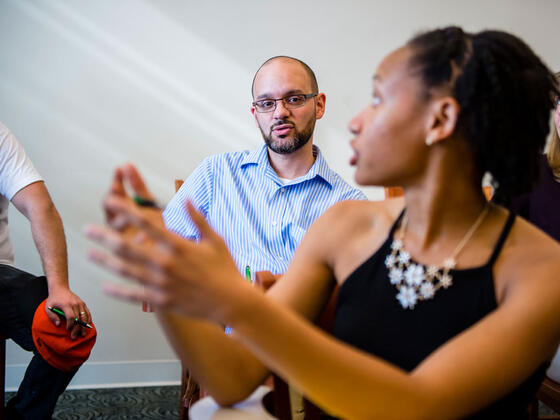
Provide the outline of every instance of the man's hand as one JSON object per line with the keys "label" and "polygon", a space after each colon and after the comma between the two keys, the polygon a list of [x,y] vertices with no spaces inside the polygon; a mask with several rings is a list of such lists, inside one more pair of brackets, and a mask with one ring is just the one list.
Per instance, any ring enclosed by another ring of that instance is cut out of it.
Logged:
{"label": "man's hand", "polygon": [[[71,331],[71,337],[76,338],[79,334],[86,335],[87,331],[74,322],[75,317],[86,323],[91,323],[91,315],[85,303],[69,289],[68,278],[66,244],[62,221],[43,181],[30,184],[19,191],[13,196],[11,201],[20,212],[30,221],[33,238],[40,255],[44,271],[47,278],[49,294],[46,306],[56,307],[64,311],[66,318],[66,328]],[[50,320],[56,325],[60,325],[61,320],[58,316],[50,311],[46,311]]]}
{"label": "man's hand", "polygon": [[75,318],[85,323],[91,323],[92,319],[90,312],[86,304],[76,295],[69,289],[63,287],[50,291],[47,299],[45,311],[53,323],[58,326],[62,321],[58,316],[46,307],[55,307],[61,309],[64,313],[66,317],[66,329],[71,331],[71,338],[74,339],[79,335],[85,336],[87,333],[87,329],[74,322]]}

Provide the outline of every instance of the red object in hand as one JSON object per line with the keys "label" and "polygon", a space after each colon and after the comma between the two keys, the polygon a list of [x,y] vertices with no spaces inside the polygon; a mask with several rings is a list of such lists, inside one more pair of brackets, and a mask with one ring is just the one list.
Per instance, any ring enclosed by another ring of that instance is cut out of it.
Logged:
{"label": "red object in hand", "polygon": [[93,329],[87,329],[85,336],[78,335],[74,340],[70,338],[70,331],[66,331],[66,322],[60,322],[59,326],[54,325],[46,313],[46,299],[38,307],[33,318],[32,329],[32,334],[36,349],[47,363],[59,370],[68,372],[76,369],[87,360],[94,345],[96,340],[97,332],[93,323],[91,323]]}

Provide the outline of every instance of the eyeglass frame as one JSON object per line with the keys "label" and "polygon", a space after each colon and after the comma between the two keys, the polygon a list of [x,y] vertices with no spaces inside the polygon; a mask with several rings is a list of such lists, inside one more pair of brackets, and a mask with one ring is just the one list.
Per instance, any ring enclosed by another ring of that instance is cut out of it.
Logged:
{"label": "eyeglass frame", "polygon": [[[282,101],[285,108],[290,109],[295,109],[303,107],[307,102],[308,99],[318,96],[318,93],[300,94],[295,93],[291,94],[285,96],[281,98],[264,98],[257,101],[252,101],[252,105],[258,113],[267,113],[272,112],[276,110],[278,101]],[[286,99],[295,96],[301,96],[305,98],[304,102],[300,105],[293,107],[287,106]],[[266,101],[266,100],[270,101],[274,101],[274,106],[272,109],[265,111],[260,111],[257,106],[257,103],[262,101]]]}

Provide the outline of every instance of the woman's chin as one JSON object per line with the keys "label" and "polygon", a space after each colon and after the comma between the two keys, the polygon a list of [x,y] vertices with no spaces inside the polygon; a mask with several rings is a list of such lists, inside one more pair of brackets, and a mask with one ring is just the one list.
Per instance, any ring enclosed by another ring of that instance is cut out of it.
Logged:
{"label": "woman's chin", "polygon": [[365,186],[369,186],[380,185],[374,181],[376,180],[372,180],[372,177],[367,174],[364,174],[361,170],[360,172],[359,167],[354,174],[354,180],[358,185]]}

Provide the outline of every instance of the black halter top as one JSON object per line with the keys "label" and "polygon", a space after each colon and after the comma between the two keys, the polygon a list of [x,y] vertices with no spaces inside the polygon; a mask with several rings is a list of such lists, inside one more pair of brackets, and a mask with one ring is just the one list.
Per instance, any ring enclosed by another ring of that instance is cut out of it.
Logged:
{"label": "black halter top", "polygon": [[[494,285],[493,267],[515,220],[515,215],[510,213],[487,264],[473,268],[450,270],[454,282],[448,289],[439,289],[432,299],[418,302],[413,310],[403,308],[396,297],[398,290],[389,280],[385,257],[391,253],[391,243],[403,214],[402,213],[393,225],[386,240],[379,249],[350,275],[340,288],[334,322],[333,333],[339,339],[402,368],[410,372],[430,354],[443,344],[497,308]],[[468,418],[474,419],[528,419],[527,405],[543,380],[546,368],[544,363],[527,380],[509,394],[481,411]]]}

